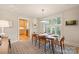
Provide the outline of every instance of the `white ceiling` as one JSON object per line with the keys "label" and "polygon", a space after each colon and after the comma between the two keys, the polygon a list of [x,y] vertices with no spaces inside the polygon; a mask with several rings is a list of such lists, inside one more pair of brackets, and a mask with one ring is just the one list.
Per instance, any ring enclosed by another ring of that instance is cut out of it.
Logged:
{"label": "white ceiling", "polygon": [[18,16],[25,17],[29,17],[33,18],[31,17],[35,18],[42,17],[42,12],[41,9],[42,9],[46,10],[44,11],[44,15],[43,16],[47,16],[52,15],[59,12],[66,10],[73,7],[79,6],[79,5],[77,5],[73,4],[75,5],[69,4],[70,5],[66,4],[28,4],[30,5],[26,4],[13,4],[9,5],[11,4],[6,5],[4,4],[5,5],[0,5],[0,11],[3,12],[1,11],[13,13]]}

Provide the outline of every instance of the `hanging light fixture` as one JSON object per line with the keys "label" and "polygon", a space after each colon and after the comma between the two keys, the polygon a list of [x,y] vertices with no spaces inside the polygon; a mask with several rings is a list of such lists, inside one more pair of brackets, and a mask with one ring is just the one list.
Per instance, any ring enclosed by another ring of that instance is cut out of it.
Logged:
{"label": "hanging light fixture", "polygon": [[[42,13],[42,19],[44,17],[44,13],[45,9],[41,9]],[[47,21],[43,20],[39,21],[43,23],[49,23]]]}
{"label": "hanging light fixture", "polygon": [[42,17],[44,17],[44,11],[46,10],[42,9],[41,8],[42,13]]}

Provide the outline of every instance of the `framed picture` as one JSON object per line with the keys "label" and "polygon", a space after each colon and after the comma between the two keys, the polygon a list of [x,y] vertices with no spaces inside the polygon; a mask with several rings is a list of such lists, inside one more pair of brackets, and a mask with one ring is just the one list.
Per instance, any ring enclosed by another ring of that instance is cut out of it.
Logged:
{"label": "framed picture", "polygon": [[68,25],[77,25],[77,20],[66,20],[65,24]]}

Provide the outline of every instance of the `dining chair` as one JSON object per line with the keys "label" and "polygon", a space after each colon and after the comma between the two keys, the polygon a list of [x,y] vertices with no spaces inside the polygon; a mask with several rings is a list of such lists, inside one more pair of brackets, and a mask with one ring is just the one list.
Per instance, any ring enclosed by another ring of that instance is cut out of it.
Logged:
{"label": "dining chair", "polygon": [[11,48],[11,43],[10,39],[8,39],[9,45],[10,50]]}
{"label": "dining chair", "polygon": [[9,46],[8,53],[11,53],[11,41],[12,40],[8,39]]}
{"label": "dining chair", "polygon": [[62,37],[60,41],[61,51],[64,47],[65,49],[64,44],[64,37]]}
{"label": "dining chair", "polygon": [[56,44],[57,45],[61,47],[61,53],[63,53],[63,49],[65,48],[64,45],[64,36],[59,39],[61,40],[56,39],[55,41],[54,39],[54,44],[56,48]]}
{"label": "dining chair", "polygon": [[46,37],[44,36],[38,36],[39,42],[39,47],[40,49],[40,45],[44,45],[44,51],[46,54],[46,44],[50,41],[46,40]]}
{"label": "dining chair", "polygon": [[34,41],[35,42],[35,46],[36,46],[38,38],[38,34],[33,33],[32,36],[32,45]]}

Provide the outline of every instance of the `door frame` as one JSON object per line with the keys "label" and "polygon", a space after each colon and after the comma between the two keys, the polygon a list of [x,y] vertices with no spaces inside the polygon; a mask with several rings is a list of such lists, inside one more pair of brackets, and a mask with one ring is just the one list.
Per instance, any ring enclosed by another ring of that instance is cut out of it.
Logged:
{"label": "door frame", "polygon": [[20,40],[20,35],[19,34],[20,34],[19,30],[20,24],[19,26],[19,21],[20,19],[27,20],[29,23],[29,29],[28,27],[29,33],[29,39],[30,37],[30,19],[26,18],[18,18],[18,36],[18,40]]}

